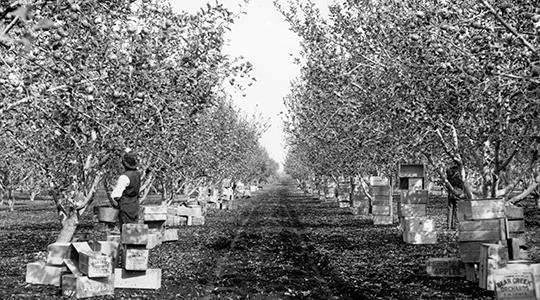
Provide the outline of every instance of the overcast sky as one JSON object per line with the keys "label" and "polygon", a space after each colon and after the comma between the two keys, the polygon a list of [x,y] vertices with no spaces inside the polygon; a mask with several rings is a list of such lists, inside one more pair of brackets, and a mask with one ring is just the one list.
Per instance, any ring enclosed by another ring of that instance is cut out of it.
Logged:
{"label": "overcast sky", "polygon": [[[269,121],[270,127],[263,136],[261,142],[266,148],[272,158],[281,163],[283,162],[285,156],[283,127],[279,113],[284,111],[283,99],[288,93],[291,80],[299,75],[299,67],[293,63],[293,59],[299,55],[299,38],[292,32],[283,17],[275,8],[272,0],[252,0],[244,9],[246,13],[236,21],[227,37],[229,44],[223,51],[233,56],[243,56],[254,65],[253,75],[258,80],[244,92],[246,96],[242,97],[241,93],[233,96],[236,105],[248,114],[259,113]],[[209,1],[203,0],[170,0],[174,9],[194,12]],[[240,0],[221,0],[220,2],[233,11],[238,12]],[[324,11],[333,0],[316,0],[316,2]],[[209,3],[216,3],[213,0]]]}

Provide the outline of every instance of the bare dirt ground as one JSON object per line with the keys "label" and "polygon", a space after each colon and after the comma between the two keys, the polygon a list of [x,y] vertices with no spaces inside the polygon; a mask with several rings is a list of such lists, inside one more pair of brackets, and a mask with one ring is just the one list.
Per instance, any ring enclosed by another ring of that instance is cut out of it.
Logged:
{"label": "bare dirt ground", "polygon": [[[444,231],[445,203],[443,198],[433,198],[428,207],[428,214],[435,218],[439,232],[439,243],[435,245],[404,245],[397,226],[374,226],[368,216],[354,216],[349,209],[335,207],[334,203],[325,203],[303,194],[287,184],[268,187],[250,199],[242,199],[238,210],[230,211],[210,210],[204,226],[182,227],[180,241],[164,244],[152,250],[150,256],[150,267],[162,269],[162,289],[155,291],[117,289],[115,296],[95,297],[99,299],[493,299],[493,293],[485,291],[462,279],[432,278],[425,275],[425,262],[431,257],[457,257],[456,231]],[[60,228],[53,205],[45,201],[18,201],[14,212],[9,212],[6,207],[0,207],[0,299],[60,299],[59,288],[26,284],[24,280],[26,263],[33,261],[37,252],[45,250],[48,244],[53,242]],[[530,257],[539,260],[540,230],[539,209],[528,207],[525,214]],[[79,231],[99,239],[104,235],[93,226],[91,217],[86,217]]]}

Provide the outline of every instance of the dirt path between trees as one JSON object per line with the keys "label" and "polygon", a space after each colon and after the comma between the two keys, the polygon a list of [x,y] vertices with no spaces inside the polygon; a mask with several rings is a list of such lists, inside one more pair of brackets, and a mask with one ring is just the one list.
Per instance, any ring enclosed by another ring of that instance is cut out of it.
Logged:
{"label": "dirt path between trees", "polygon": [[[444,231],[444,199],[432,199],[428,205],[428,214],[434,218],[439,235],[439,243],[435,245],[409,245],[403,243],[397,226],[374,226],[368,216],[354,216],[349,209],[335,207],[335,203],[323,202],[303,194],[287,184],[268,187],[249,199],[241,199],[237,210],[212,210],[207,214],[205,226],[181,227],[179,241],[164,244],[150,251],[150,268],[162,268],[162,288],[156,291],[117,289],[114,296],[94,298],[99,299],[492,299],[494,293],[484,291],[463,279],[431,278],[424,274],[424,263],[431,257],[457,257],[456,231]],[[1,208],[0,252],[0,299],[59,299],[59,288],[31,285],[24,282],[26,264],[34,260],[36,251],[44,251],[49,243],[53,242],[59,229],[53,204],[44,201],[32,203],[21,201],[13,213]],[[79,228],[83,234],[103,238],[104,233],[98,231],[92,222],[91,216],[87,216]],[[538,223],[527,220],[528,228],[533,233],[538,231]]]}

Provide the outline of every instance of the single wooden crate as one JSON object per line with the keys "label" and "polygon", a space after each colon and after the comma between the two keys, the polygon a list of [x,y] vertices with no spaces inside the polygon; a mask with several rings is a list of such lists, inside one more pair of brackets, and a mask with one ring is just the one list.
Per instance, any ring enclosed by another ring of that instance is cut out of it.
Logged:
{"label": "single wooden crate", "polygon": [[465,220],[460,222],[459,225],[458,241],[462,242],[471,241],[505,240],[506,237],[505,219],[495,219],[473,220],[467,221]]}
{"label": "single wooden crate", "polygon": [[346,208],[350,207],[350,202],[346,201],[340,201],[339,203],[339,207],[342,208]]}
{"label": "single wooden crate", "polygon": [[167,216],[168,209],[167,206],[163,205],[141,205],[140,208],[139,214],[142,220],[145,221],[165,221]]}
{"label": "single wooden crate", "polygon": [[149,250],[144,247],[146,246],[138,246],[124,245],[122,265],[123,269],[131,271],[144,271],[148,269]]}
{"label": "single wooden crate", "polygon": [[420,232],[424,231],[429,232],[435,231],[435,224],[433,219],[429,219],[426,217],[404,217],[401,223],[402,225],[402,230],[406,232]]}
{"label": "single wooden crate", "polygon": [[155,290],[161,288],[161,269],[148,269],[143,272],[131,272],[124,269],[116,268],[114,274],[114,284],[115,288],[138,289],[153,289]]}
{"label": "single wooden crate", "polygon": [[491,240],[489,241],[473,241],[459,242],[459,251],[461,259],[465,262],[476,263],[480,262],[480,248],[482,243],[493,244],[502,243],[505,248],[507,244],[506,240]]}
{"label": "single wooden crate", "polygon": [[399,166],[398,173],[398,177],[425,177],[425,168],[424,164],[400,164]]}
{"label": "single wooden crate", "polygon": [[437,242],[437,233],[435,232],[429,232],[423,231],[425,232],[404,232],[403,234],[403,238],[405,243],[414,244],[436,244]]}
{"label": "single wooden crate", "polygon": [[435,277],[465,277],[465,266],[462,260],[458,258],[430,258],[426,265],[426,271],[428,275]]}
{"label": "single wooden crate", "polygon": [[86,276],[77,276],[73,274],[62,275],[62,295],[72,298],[86,298],[90,297],[110,295],[114,295],[114,278],[111,273],[110,277],[96,278],[90,278]]}
{"label": "single wooden crate", "polygon": [[389,225],[393,224],[393,216],[391,215],[374,215],[373,217],[373,221],[374,225]]}
{"label": "single wooden crate", "polygon": [[399,215],[405,217],[422,217],[426,216],[426,205],[424,204],[401,204],[399,207]]}
{"label": "single wooden crate", "polygon": [[523,219],[524,217],[524,211],[523,207],[519,207],[511,205],[507,205],[509,206],[505,206],[505,214],[506,218],[510,220],[517,219]]}
{"label": "single wooden crate", "polygon": [[470,262],[466,262],[464,263],[465,267],[465,278],[467,281],[474,282],[478,282],[478,268],[477,263]]}
{"label": "single wooden crate", "polygon": [[500,244],[481,244],[480,251],[480,257],[478,265],[478,273],[479,287],[485,289],[493,291],[495,289],[494,285],[493,276],[493,271],[502,267],[506,265],[508,256],[506,252],[507,248]]}
{"label": "single wooden crate", "polygon": [[429,198],[427,190],[401,190],[400,193],[400,203],[405,204],[427,204]]}
{"label": "single wooden crate", "polygon": [[61,274],[67,271],[67,267],[63,266],[47,265],[45,262],[39,261],[37,262],[32,262],[27,264],[26,273],[26,277],[25,279],[26,283],[35,284],[47,285],[60,286],[61,278]]}
{"label": "single wooden crate", "polygon": [[144,224],[123,224],[121,236],[122,244],[141,245],[146,245],[148,241],[148,225]]}
{"label": "single wooden crate", "polygon": [[371,189],[372,195],[376,196],[378,195],[383,196],[387,196],[391,195],[391,191],[390,186],[372,186]]}
{"label": "single wooden crate", "polygon": [[61,266],[63,264],[63,260],[68,257],[69,253],[70,243],[64,243],[56,242],[47,246],[47,264],[52,265],[57,265]]}
{"label": "single wooden crate", "polygon": [[79,269],[82,273],[90,278],[94,278],[107,277],[111,275],[113,270],[112,265],[112,257],[102,254],[98,252],[80,252],[79,255]]}
{"label": "single wooden crate", "polygon": [[373,200],[372,203],[373,206],[389,206],[390,208],[391,204],[391,200],[387,199],[389,200]]}
{"label": "single wooden crate", "polygon": [[[188,225],[197,226],[201,226],[205,224],[205,217],[203,216],[198,217],[194,216],[189,219],[191,220],[190,225],[188,222]],[[188,221],[189,223],[189,220]]]}
{"label": "single wooden crate", "polygon": [[519,220],[508,220],[508,231],[511,233],[523,233],[526,231],[525,227],[525,223],[523,219]]}
{"label": "single wooden crate", "polygon": [[369,180],[369,182],[372,187],[375,186],[389,186],[390,182],[388,177],[378,176],[371,176]]}
{"label": "single wooden crate", "polygon": [[419,190],[423,190],[424,188],[424,178],[408,178],[408,190],[413,191]]}
{"label": "single wooden crate", "polygon": [[179,229],[166,229],[163,238],[163,242],[165,242],[178,241],[179,237]]}
{"label": "single wooden crate", "polygon": [[458,212],[457,216],[459,221],[464,220],[473,220],[488,219],[505,218],[505,203],[504,199],[476,199],[471,201],[466,200],[458,202]]}
{"label": "single wooden crate", "polygon": [[372,206],[372,213],[375,217],[375,215],[380,216],[387,216],[391,215],[392,211],[390,206]]}
{"label": "single wooden crate", "polygon": [[117,267],[119,262],[120,246],[121,245],[117,242],[107,241],[99,241],[92,247],[94,251],[97,251],[102,254],[109,256],[112,260],[112,264],[113,268]]}
{"label": "single wooden crate", "polygon": [[[535,278],[535,267],[532,267],[528,264],[508,264],[507,266],[493,271],[493,276],[496,295],[496,299],[503,300],[531,300],[540,299],[538,289],[540,288],[539,277]],[[540,271],[537,273],[540,277]]]}
{"label": "single wooden crate", "polygon": [[146,249],[153,249],[158,246],[162,244],[163,238],[163,236],[161,232],[153,232],[148,234],[148,242],[146,245]]}

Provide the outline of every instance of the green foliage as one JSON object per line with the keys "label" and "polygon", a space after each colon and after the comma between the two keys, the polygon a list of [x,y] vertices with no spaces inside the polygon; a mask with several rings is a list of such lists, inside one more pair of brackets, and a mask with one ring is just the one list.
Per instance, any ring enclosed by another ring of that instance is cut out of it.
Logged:
{"label": "green foliage", "polygon": [[440,171],[451,163],[458,163],[478,196],[494,195],[497,189],[516,183],[517,178],[531,179],[539,164],[532,154],[538,151],[540,106],[538,100],[540,82],[537,68],[540,12],[529,1],[512,1],[505,5],[483,1],[462,1],[459,5],[452,1],[367,1],[349,1],[331,6],[329,18],[323,18],[313,4],[297,1],[281,11],[302,39],[302,73],[286,102],[288,109],[287,127],[290,147],[306,153],[307,167],[314,171],[336,174],[357,174],[363,172],[392,172],[399,161],[421,160],[429,162],[432,171]]}

